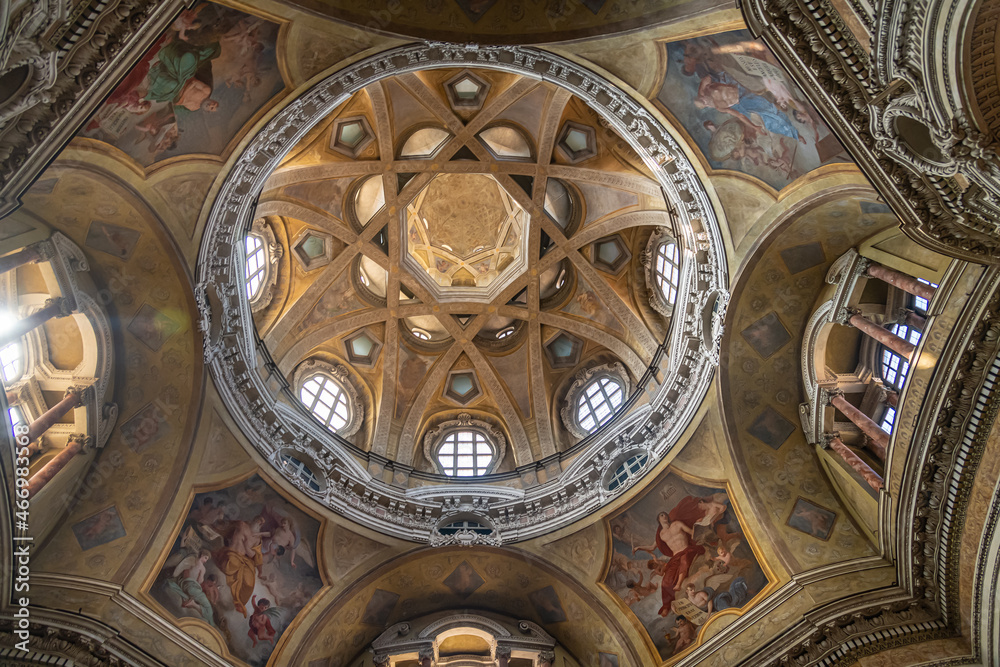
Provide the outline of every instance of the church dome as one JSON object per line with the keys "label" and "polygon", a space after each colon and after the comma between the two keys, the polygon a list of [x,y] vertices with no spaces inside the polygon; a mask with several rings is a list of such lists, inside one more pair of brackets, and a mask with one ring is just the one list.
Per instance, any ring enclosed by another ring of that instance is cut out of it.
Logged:
{"label": "church dome", "polygon": [[215,202],[202,249],[201,300],[211,368],[247,437],[279,470],[318,500],[373,527],[423,541],[479,540],[490,544],[526,538],[599,508],[641,477],[677,442],[707,390],[715,364],[726,297],[724,262],[714,214],[690,164],[665,129],[637,104],[592,74],[542,52],[408,46],[351,67],[318,84],[275,116],[250,142]]}

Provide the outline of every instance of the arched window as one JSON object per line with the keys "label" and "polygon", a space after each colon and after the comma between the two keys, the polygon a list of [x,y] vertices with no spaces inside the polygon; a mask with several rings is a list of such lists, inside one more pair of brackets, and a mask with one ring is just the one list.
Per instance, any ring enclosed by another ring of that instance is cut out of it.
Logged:
{"label": "arched window", "polygon": [[288,471],[303,481],[307,487],[317,492],[321,490],[321,486],[316,475],[308,465],[293,455],[282,452],[279,455],[281,461]]}
{"label": "arched window", "polygon": [[0,349],[0,373],[4,384],[9,384],[14,382],[22,376],[24,370],[23,355],[23,350],[20,341],[15,341]]}
{"label": "arched window", "polygon": [[264,241],[259,235],[251,233],[246,236],[246,270],[245,274],[247,298],[251,302],[255,301],[261,292],[261,288],[266,278],[267,260]]}
{"label": "arched window", "polygon": [[621,487],[626,481],[635,476],[641,471],[648,461],[648,454],[645,452],[641,452],[628,458],[616,469],[611,478],[607,483],[607,490],[614,491]]}
{"label": "arched window", "polygon": [[514,326],[509,326],[503,329],[502,329],[496,333],[496,337],[499,341],[505,338],[514,334],[515,330]]}
{"label": "arched window", "polygon": [[435,457],[441,469],[445,475],[456,477],[464,477],[481,476],[488,472],[495,456],[493,447],[485,434],[477,430],[463,430],[450,431],[440,442]]}
{"label": "arched window", "polygon": [[672,306],[676,301],[680,275],[680,257],[677,244],[673,242],[659,244],[656,250],[654,266],[654,276],[656,284],[667,304]]}
{"label": "arched window", "polygon": [[623,403],[625,394],[623,386],[617,379],[607,376],[603,376],[591,380],[583,389],[577,399],[576,406],[577,422],[581,428],[590,433],[611,419],[618,407]]}
{"label": "arched window", "polygon": [[352,408],[349,396],[342,385],[332,377],[325,374],[316,374],[305,381],[300,388],[300,400],[313,415],[330,430],[336,432],[351,421],[351,412]]}
{"label": "arched window", "polygon": [[411,329],[411,333],[417,338],[421,340],[430,340],[431,336],[428,332],[422,329],[415,327]]}
{"label": "arched window", "polygon": [[[909,362],[893,351],[887,348],[882,349],[882,379],[885,384],[898,392],[902,390],[909,368]],[[913,344],[917,344],[921,336],[921,332],[904,324],[895,324],[888,328],[896,335]]]}

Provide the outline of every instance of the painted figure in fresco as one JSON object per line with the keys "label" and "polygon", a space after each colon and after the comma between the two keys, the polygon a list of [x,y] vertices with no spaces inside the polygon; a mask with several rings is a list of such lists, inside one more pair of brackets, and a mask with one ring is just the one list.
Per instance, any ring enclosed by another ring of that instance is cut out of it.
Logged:
{"label": "painted figure in fresco", "polygon": [[713,608],[712,593],[711,589],[696,590],[695,585],[689,583],[686,587],[685,591],[687,599],[700,609],[709,614],[713,613]]}
{"label": "painted figure in fresco", "polygon": [[212,87],[212,76],[211,61],[221,55],[221,45],[215,42],[202,46],[197,46],[178,38],[162,47],[159,52],[157,61],[150,68],[148,77],[149,83],[145,99],[155,102],[170,102],[175,110],[198,111],[199,109],[211,112],[218,110],[218,101],[211,99]]}
{"label": "painted figure in fresco", "polygon": [[[806,140],[791,123],[788,118],[772,101],[747,89],[726,71],[721,71],[702,77],[694,103],[696,108],[711,108],[734,117],[744,126],[745,136],[752,138],[763,132],[784,136],[805,144]],[[755,122],[754,116],[760,119],[760,126]]]}
{"label": "painted figure in fresco", "polygon": [[262,539],[270,535],[261,531],[265,517],[257,515],[250,523],[235,520],[232,535],[227,546],[216,554],[215,560],[219,568],[225,575],[232,594],[234,608],[246,618],[247,614],[246,607],[251,598],[257,576],[261,575],[263,566]]}
{"label": "painted figure in fresco", "polygon": [[189,514],[189,519],[193,522],[205,525],[212,526],[221,521],[225,516],[225,501],[220,501],[217,505],[211,497],[207,497],[202,500],[201,506],[193,508]]}
{"label": "painted figure in fresco", "polygon": [[271,608],[270,601],[266,598],[262,598],[258,603],[256,595],[253,595],[251,601],[255,612],[249,618],[249,628],[248,635],[253,642],[253,647],[257,646],[258,642],[267,642],[272,643],[276,633],[271,623],[272,618],[277,621],[279,617],[277,610]]}
{"label": "painted figure in fresco", "polygon": [[166,585],[169,590],[179,595],[182,601],[180,606],[198,611],[209,624],[215,625],[211,603],[203,588],[203,584],[205,576],[205,564],[211,556],[209,551],[203,549],[197,553],[189,555],[180,561],[174,569],[172,578],[167,580]]}
{"label": "painted figure in fresco", "polygon": [[313,565],[310,554],[310,545],[302,539],[301,534],[294,521],[276,509],[266,505],[261,515],[264,520],[263,529],[266,535],[262,542],[262,553],[265,558],[265,563],[270,563],[289,553],[290,566],[296,569],[296,559],[297,555],[309,565]]}
{"label": "painted figure in fresco", "polygon": [[697,632],[697,628],[692,622],[682,615],[675,619],[674,631],[676,634],[676,640],[674,644],[674,652],[677,653],[688,647],[694,642]]}
{"label": "painted figure in fresco", "polygon": [[659,528],[655,535],[655,542],[648,546],[638,546],[633,549],[633,554],[641,550],[654,554],[658,550],[669,559],[663,567],[661,586],[663,604],[658,613],[663,617],[670,613],[672,603],[696,556],[703,554],[705,550],[703,546],[692,541],[693,527],[678,519],[672,520],[668,512],[660,512],[657,517]]}

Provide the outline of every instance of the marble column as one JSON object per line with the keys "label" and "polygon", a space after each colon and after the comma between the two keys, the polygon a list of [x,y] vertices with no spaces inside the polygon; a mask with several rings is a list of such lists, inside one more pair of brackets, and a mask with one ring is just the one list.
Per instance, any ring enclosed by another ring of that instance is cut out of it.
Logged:
{"label": "marble column", "polygon": [[886,388],[885,389],[885,398],[884,402],[890,406],[894,408],[898,408],[899,395],[896,391]]}
{"label": "marble column", "polygon": [[908,361],[910,361],[916,348],[913,344],[876,324],[858,313],[853,313],[847,323],[857,328],[877,341],[895,352]]}
{"label": "marble column", "polygon": [[70,315],[72,311],[70,302],[62,297],[47,299],[43,308],[25,318],[15,321],[14,325],[0,335],[0,349],[17,340],[26,333],[43,324],[50,319],[57,317],[62,317]]}
{"label": "marble column", "polygon": [[28,482],[28,499],[32,498],[36,494],[78,454],[82,452],[86,444],[90,441],[90,437],[82,434],[71,434],[68,439],[67,446],[33,475]]}
{"label": "marble column", "polygon": [[930,301],[934,295],[937,288],[921,282],[913,277],[886,267],[872,261],[865,270],[867,276],[878,279],[911,294]]}
{"label": "marble column", "polygon": [[511,648],[504,646],[498,646],[495,653],[497,658],[497,667],[509,667],[509,661],[511,657]]}
{"label": "marble column", "polygon": [[431,667],[433,660],[433,649],[422,649],[418,654],[418,658],[420,663],[420,667]]}
{"label": "marble column", "polygon": [[859,409],[848,402],[841,393],[831,395],[829,403],[838,409],[869,438],[868,446],[880,460],[885,461],[887,448],[889,443],[889,435],[884,431],[871,419]]}
{"label": "marble column", "polygon": [[0,257],[0,273],[4,273],[30,263],[35,263],[49,258],[49,254],[45,250],[41,244],[33,244],[13,253]]}
{"label": "marble column", "polygon": [[62,400],[29,424],[28,440],[35,440],[63,418],[69,411],[83,404],[83,397],[86,387],[70,387]]}
{"label": "marble column", "polygon": [[869,466],[855,453],[840,440],[839,436],[828,436],[828,447],[834,451],[853,469],[868,483],[871,488],[877,492],[883,488],[884,484],[882,477]]}

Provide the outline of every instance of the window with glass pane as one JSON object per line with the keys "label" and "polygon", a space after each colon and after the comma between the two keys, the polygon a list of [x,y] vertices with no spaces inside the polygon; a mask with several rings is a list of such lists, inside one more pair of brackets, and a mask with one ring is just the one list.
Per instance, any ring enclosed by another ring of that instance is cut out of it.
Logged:
{"label": "window with glass pane", "polygon": [[5,384],[11,383],[20,378],[23,372],[23,355],[21,345],[19,341],[15,341],[4,347],[0,352],[0,373]]}
{"label": "window with glass pane", "polygon": [[300,390],[300,400],[321,423],[334,432],[346,425],[350,419],[350,407],[348,401],[348,397],[342,387],[330,377],[323,375],[316,375],[304,382]]}
{"label": "window with glass pane", "polygon": [[279,457],[288,470],[299,477],[312,490],[317,491],[321,488],[317,477],[310,467],[305,463],[296,457],[282,452]]}
{"label": "window with glass pane", "polygon": [[[914,311],[922,315],[926,316],[929,305],[928,300],[912,294],[912,307]],[[917,278],[918,281],[924,284],[937,288],[939,285],[923,279],[921,278]]]}
{"label": "window with glass pane", "polygon": [[20,408],[16,406],[8,407],[8,413],[12,428],[25,421],[23,414]]}
{"label": "window with glass pane", "polygon": [[255,234],[248,234],[246,238],[246,284],[247,298],[252,301],[258,294],[265,277],[266,255],[262,238]]}
{"label": "window with glass pane", "polygon": [[581,428],[591,433],[611,419],[615,411],[622,403],[624,399],[624,392],[621,383],[612,378],[602,377],[592,381],[586,385],[577,400],[577,421]]}
{"label": "window with glass pane", "polygon": [[896,409],[890,406],[887,406],[879,425],[881,429],[887,433],[891,433],[896,415]]}
{"label": "window with glass pane", "polygon": [[453,431],[445,437],[437,451],[437,459],[444,473],[449,476],[468,477],[483,475],[487,473],[494,456],[493,451],[486,437],[481,432],[469,430]]}
{"label": "window with glass pane", "polygon": [[613,491],[617,489],[630,478],[635,476],[644,466],[648,459],[648,454],[644,453],[640,453],[629,458],[618,467],[615,472],[607,487],[609,491]]}
{"label": "window with glass pane", "polygon": [[476,521],[470,520],[462,520],[450,523],[438,529],[438,532],[444,535],[452,535],[460,531],[471,531],[483,535],[488,535],[494,532],[492,529]]}
{"label": "window with glass pane", "polygon": [[[882,348],[882,378],[884,383],[898,392],[902,390],[909,368],[909,362],[888,348]],[[888,329],[898,336],[916,345],[922,336],[920,331],[904,324],[894,324]]]}
{"label": "window with glass pane", "polygon": [[679,282],[679,269],[680,261],[678,247],[674,242],[661,244],[656,251],[654,274],[657,285],[668,304],[675,304]]}

